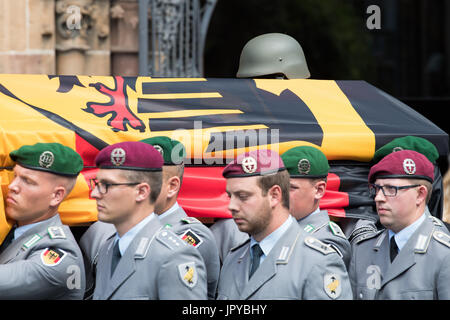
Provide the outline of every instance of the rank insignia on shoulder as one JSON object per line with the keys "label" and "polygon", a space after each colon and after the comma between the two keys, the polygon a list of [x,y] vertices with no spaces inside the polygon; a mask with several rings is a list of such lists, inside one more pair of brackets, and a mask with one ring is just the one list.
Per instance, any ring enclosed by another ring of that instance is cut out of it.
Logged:
{"label": "rank insignia on shoulder", "polygon": [[190,288],[194,288],[197,283],[198,277],[197,271],[195,267],[195,262],[187,262],[189,263],[185,263],[178,265],[178,269],[180,278],[184,285],[185,285]]}
{"label": "rank insignia on shoulder", "polygon": [[200,246],[201,243],[203,243],[203,241],[195,232],[190,229],[188,229],[182,236],[181,234],[181,239],[190,245],[196,247]]}
{"label": "rank insignia on shoulder", "polygon": [[324,254],[325,255],[332,253],[336,253],[336,251],[329,245],[313,237],[309,236],[307,237],[306,237],[304,241],[307,246],[320,252]]}
{"label": "rank insignia on shoulder", "polygon": [[342,289],[341,284],[340,277],[336,274],[325,274],[324,277],[324,289],[326,293],[329,297],[333,299],[337,299],[341,294]]}
{"label": "rank insignia on shoulder", "polygon": [[65,239],[66,237],[66,236],[62,227],[60,226],[52,226],[47,229],[49,235],[51,239]]}
{"label": "rank insignia on shoulder", "polygon": [[329,222],[329,227],[334,235],[342,238],[347,239],[345,235],[342,231],[338,224],[332,221]]}
{"label": "rank insignia on shoulder", "polygon": [[447,246],[448,247],[450,247],[450,236],[447,234],[443,232],[439,231],[435,231],[433,234],[433,238],[439,242]]}
{"label": "rank insignia on shoulder", "polygon": [[55,266],[59,264],[65,257],[67,253],[61,249],[53,248],[46,248],[41,254],[41,260],[44,265],[49,266]]}

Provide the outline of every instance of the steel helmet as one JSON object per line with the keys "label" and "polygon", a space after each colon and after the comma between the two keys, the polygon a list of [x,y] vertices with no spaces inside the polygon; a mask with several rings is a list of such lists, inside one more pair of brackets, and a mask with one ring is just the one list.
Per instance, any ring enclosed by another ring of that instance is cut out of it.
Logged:
{"label": "steel helmet", "polygon": [[270,33],[258,36],[248,41],[242,50],[240,58],[239,68],[236,76],[239,78],[249,78],[275,74],[283,74],[287,79],[296,78],[309,78],[310,74],[303,51],[299,43],[293,38],[285,34],[277,33]]}

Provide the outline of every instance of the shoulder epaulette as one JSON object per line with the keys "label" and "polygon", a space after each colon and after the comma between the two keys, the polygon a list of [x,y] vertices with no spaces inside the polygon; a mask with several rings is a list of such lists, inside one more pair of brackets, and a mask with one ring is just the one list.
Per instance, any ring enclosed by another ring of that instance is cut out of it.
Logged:
{"label": "shoulder epaulette", "polygon": [[202,223],[199,220],[193,217],[187,217],[182,219],[181,218],[181,222],[183,222],[187,224],[200,223]]}
{"label": "shoulder epaulette", "polygon": [[445,245],[450,248],[450,236],[447,234],[443,232],[439,231],[435,231],[433,234],[433,238],[439,242]]}
{"label": "shoulder epaulette", "polygon": [[49,226],[47,230],[48,233],[50,238],[53,239],[66,239],[66,236],[62,226]]}
{"label": "shoulder epaulette", "polygon": [[433,216],[430,216],[431,220],[433,221],[434,225],[442,227],[443,225],[442,221],[439,219]]}
{"label": "shoulder epaulette", "polygon": [[329,222],[329,227],[332,233],[336,236],[343,238],[347,240],[346,236],[345,235],[339,226],[339,225],[332,221]]}
{"label": "shoulder epaulette", "polygon": [[307,246],[320,252],[325,255],[332,253],[337,253],[331,246],[313,237],[309,236],[307,237],[306,237],[304,241]]}
{"label": "shoulder epaulette", "polygon": [[371,239],[379,235],[385,230],[379,230],[375,232],[365,230],[367,231],[359,233],[352,238],[351,239],[350,241],[355,243],[358,244],[366,240]]}
{"label": "shoulder epaulette", "polygon": [[185,242],[181,240],[178,236],[169,229],[165,228],[163,228],[158,231],[156,235],[156,239],[170,249],[175,250],[182,246],[185,246],[186,244]]}

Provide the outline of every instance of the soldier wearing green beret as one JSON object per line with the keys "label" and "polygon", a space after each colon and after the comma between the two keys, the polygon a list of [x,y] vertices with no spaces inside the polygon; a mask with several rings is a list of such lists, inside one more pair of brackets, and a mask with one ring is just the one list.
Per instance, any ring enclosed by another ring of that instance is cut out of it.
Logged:
{"label": "soldier wearing green beret", "polygon": [[432,195],[430,200],[427,205],[431,214],[437,218],[442,219],[443,211],[443,179],[439,168],[436,163],[439,157],[438,149],[429,141],[427,139],[415,136],[406,136],[394,139],[377,150],[376,151],[372,160],[374,164],[378,163],[384,157],[393,152],[404,150],[410,150],[418,152],[424,155],[434,166],[434,179],[432,187]]}
{"label": "soldier wearing green beret", "polygon": [[309,146],[298,146],[290,149],[283,154],[282,159],[290,175],[290,212],[297,220],[300,226],[307,232],[311,234],[315,237],[331,246],[343,259],[347,267],[349,263],[351,254],[350,244],[338,225],[330,220],[326,210],[320,210],[319,206],[321,198],[324,196],[326,188],[328,172],[330,168],[326,157],[319,149]]}
{"label": "soldier wearing green beret", "polygon": [[14,169],[14,178],[8,187],[8,192],[6,200],[6,217],[14,221],[15,225],[4,240],[0,248],[0,299],[82,299],[85,287],[84,268],[82,254],[68,226],[63,225],[58,214],[58,207],[75,186],[77,176],[83,168],[83,162],[80,156],[72,149],[57,143],[38,143],[34,145],[26,145],[10,153],[11,159],[16,162]]}

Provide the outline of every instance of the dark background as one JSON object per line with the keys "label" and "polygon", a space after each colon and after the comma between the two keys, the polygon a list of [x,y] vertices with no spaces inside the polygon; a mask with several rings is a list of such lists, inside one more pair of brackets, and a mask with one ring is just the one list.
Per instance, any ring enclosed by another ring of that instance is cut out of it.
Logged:
{"label": "dark background", "polygon": [[[205,49],[205,78],[221,77],[234,78],[238,69],[240,53],[247,41],[256,36],[271,32],[285,33],[297,39],[303,48],[312,79],[353,80],[365,80],[404,102],[426,117],[446,132],[450,132],[449,115],[450,107],[450,0],[259,0],[218,0],[208,31]],[[366,21],[372,14],[366,12],[367,7],[374,4],[380,6],[381,20],[381,29],[367,29]],[[447,158],[439,161],[447,162]]]}

